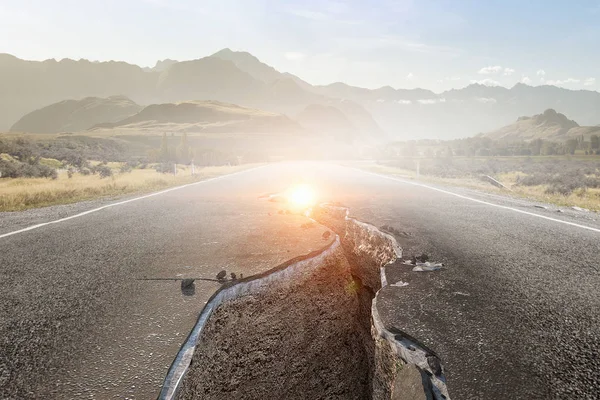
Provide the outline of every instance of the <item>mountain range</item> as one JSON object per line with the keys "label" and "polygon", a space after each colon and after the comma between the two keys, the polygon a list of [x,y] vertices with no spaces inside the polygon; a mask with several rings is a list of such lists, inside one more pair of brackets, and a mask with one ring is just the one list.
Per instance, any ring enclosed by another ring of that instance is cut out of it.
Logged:
{"label": "mountain range", "polygon": [[0,130],[6,130],[27,113],[63,100],[95,97],[126,96],[138,104],[175,103],[190,100],[213,100],[285,114],[294,119],[303,114],[310,105],[312,114],[319,111],[311,106],[333,107],[340,111],[360,134],[380,138],[401,139],[433,138],[444,139],[470,136],[508,124],[522,115],[533,115],[549,108],[557,109],[585,125],[600,124],[600,93],[593,91],[574,91],[553,86],[532,86],[518,84],[511,88],[493,87],[475,84],[437,94],[425,89],[395,89],[389,86],[376,89],[359,88],[342,83],[319,86],[313,85],[292,74],[281,72],[262,62],[249,53],[225,49],[207,57],[188,61],[162,60],[153,68],[144,68],[123,62],[92,62],[85,60],[64,60],[26,61],[7,54],[0,55]]}

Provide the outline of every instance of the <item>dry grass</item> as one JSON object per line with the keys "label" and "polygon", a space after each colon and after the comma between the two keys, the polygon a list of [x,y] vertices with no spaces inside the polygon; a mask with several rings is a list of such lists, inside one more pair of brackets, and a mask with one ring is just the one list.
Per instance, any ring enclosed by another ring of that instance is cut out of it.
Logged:
{"label": "dry grass", "polygon": [[[600,211],[600,188],[577,189],[568,195],[554,194],[547,193],[548,185],[525,186],[517,185],[518,176],[523,177],[523,173],[519,171],[510,171],[512,172],[501,173],[496,176],[496,179],[506,186],[510,188],[510,192],[504,189],[498,188],[484,181],[468,177],[448,178],[444,178],[425,175],[421,175],[419,180],[425,182],[448,185],[464,187],[496,194],[514,196],[528,199],[550,204],[569,207],[575,206],[594,211]],[[403,178],[409,180],[416,180],[416,172],[407,169],[403,169],[385,165],[373,164],[361,165],[355,166],[373,172]]]}
{"label": "dry grass", "polygon": [[247,169],[257,165],[247,164],[238,166],[225,166],[196,168],[196,175],[192,176],[188,168],[179,166],[177,176],[159,173],[152,169],[136,169],[128,173],[116,174],[111,177],[102,179],[97,175],[91,175],[85,176],[78,173],[69,178],[66,173],[60,173],[58,179],[34,178],[0,179],[0,211],[16,211],[59,204],[64,204],[105,197],[110,197],[136,193],[150,192],[170,187],[198,181]]}

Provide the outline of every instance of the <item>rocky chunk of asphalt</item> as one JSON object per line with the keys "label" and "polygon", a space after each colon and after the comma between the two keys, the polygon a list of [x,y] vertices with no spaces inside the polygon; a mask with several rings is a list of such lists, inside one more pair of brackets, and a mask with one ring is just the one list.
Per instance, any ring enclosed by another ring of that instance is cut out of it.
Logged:
{"label": "rocky chunk of asphalt", "polygon": [[195,279],[183,279],[181,282],[181,291],[184,296],[193,296],[195,293]]}
{"label": "rocky chunk of asphalt", "polygon": [[216,279],[219,281],[221,281],[225,280],[226,274],[227,276],[227,272],[226,270],[222,270],[216,275]]}
{"label": "rocky chunk of asphalt", "polygon": [[433,398],[431,394],[432,392],[431,384],[425,373],[413,364],[408,364],[401,367],[395,378],[392,393],[391,400],[432,400]]}

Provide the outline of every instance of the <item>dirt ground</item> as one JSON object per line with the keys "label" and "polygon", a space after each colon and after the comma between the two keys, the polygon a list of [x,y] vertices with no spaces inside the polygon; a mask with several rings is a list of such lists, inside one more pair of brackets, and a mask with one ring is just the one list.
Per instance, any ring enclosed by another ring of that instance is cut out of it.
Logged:
{"label": "dirt ground", "polygon": [[369,362],[372,358],[370,346],[370,329],[369,310],[364,303],[370,304],[370,297],[358,280],[352,278],[347,261],[339,251],[320,268],[312,272],[301,274],[295,282],[275,286],[267,292],[243,297],[223,304],[212,315],[200,339],[189,371],[182,386],[179,399],[370,399],[371,380]]}

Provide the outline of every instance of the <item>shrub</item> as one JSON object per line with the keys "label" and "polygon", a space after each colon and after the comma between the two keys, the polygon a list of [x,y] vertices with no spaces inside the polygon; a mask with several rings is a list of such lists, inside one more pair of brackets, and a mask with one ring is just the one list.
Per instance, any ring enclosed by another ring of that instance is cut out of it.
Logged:
{"label": "shrub", "polygon": [[112,175],[112,169],[106,165],[100,165],[95,168],[96,170],[99,174],[100,178],[104,178],[111,177]]}
{"label": "shrub", "polygon": [[49,178],[56,179],[58,175],[56,170],[45,165],[24,163],[19,161],[8,161],[0,158],[0,174],[2,178],[36,177]]}
{"label": "shrub", "polygon": [[156,172],[163,173],[173,173],[175,167],[173,163],[171,162],[166,162],[158,164],[157,163],[156,169],[155,167]]}
{"label": "shrub", "polygon": [[523,177],[519,177],[519,181],[517,182],[521,185],[526,186],[536,186],[546,184],[551,180],[551,176],[548,174],[533,173],[535,174],[525,176]]}

